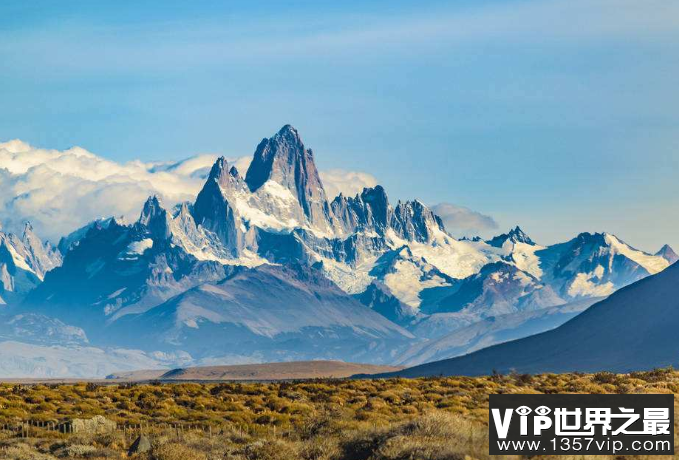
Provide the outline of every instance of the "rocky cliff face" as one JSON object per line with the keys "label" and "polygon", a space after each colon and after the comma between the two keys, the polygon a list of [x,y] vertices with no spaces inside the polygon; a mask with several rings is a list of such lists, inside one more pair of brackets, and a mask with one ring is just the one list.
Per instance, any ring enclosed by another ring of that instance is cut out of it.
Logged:
{"label": "rocky cliff face", "polygon": [[393,212],[391,220],[391,226],[397,235],[407,241],[416,241],[422,243],[431,243],[435,238],[437,234],[445,235],[445,229],[441,219],[422,203],[417,200],[403,203],[399,202]]}
{"label": "rocky cliff face", "polygon": [[377,186],[373,188],[366,188],[359,194],[354,197],[346,197],[341,194],[332,201],[331,206],[333,214],[341,229],[345,233],[350,234],[356,232],[374,232],[380,235],[384,235],[390,223],[391,214],[391,210],[386,192],[383,187]]}
{"label": "rocky cliff face", "polygon": [[243,229],[240,223],[240,216],[236,206],[237,196],[244,190],[244,183],[240,177],[237,170],[233,167],[229,170],[226,160],[222,157],[214,164],[203,188],[198,195],[193,208],[193,216],[196,224],[214,233],[223,244],[230,255],[236,258],[242,254],[244,241]]}

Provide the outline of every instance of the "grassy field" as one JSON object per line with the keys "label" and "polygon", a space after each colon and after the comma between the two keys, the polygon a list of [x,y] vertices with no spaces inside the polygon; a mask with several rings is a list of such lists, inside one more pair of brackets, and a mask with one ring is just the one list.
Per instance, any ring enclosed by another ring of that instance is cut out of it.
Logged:
{"label": "grassy field", "polygon": [[[600,374],[590,375],[500,375],[478,378],[448,378],[372,380],[320,380],[289,383],[156,384],[127,384],[100,386],[95,384],[31,385],[3,384],[0,388],[0,424],[6,426],[29,421],[33,427],[27,434],[0,430],[0,459],[43,459],[66,458],[81,459],[126,458],[129,446],[141,428],[153,445],[152,450],[133,458],[165,460],[219,459],[310,460],[392,460],[488,458],[487,433],[488,394],[497,393],[679,393],[679,373],[667,369],[627,375]],[[84,432],[65,434],[41,429],[49,423],[91,418],[99,414],[118,424],[119,429],[100,434]]]}

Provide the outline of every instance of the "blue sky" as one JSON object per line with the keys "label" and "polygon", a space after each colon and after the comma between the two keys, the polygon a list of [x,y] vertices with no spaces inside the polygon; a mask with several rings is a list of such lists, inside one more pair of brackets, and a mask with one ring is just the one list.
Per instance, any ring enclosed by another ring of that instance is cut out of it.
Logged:
{"label": "blue sky", "polygon": [[32,1],[3,1],[0,5],[0,141],[18,138],[37,146],[62,149],[76,144],[114,161],[178,159],[208,151],[234,156],[251,155],[258,141],[289,122],[299,129],[306,143],[314,149],[319,167],[364,171],[376,176],[394,199],[419,198],[428,203],[451,202],[492,216],[503,229],[519,224],[541,244],[563,241],[582,231],[611,231],[640,249],[655,251],[666,241],[679,249],[679,93],[675,79],[679,72],[679,2],[667,0],[570,0],[319,2]]}

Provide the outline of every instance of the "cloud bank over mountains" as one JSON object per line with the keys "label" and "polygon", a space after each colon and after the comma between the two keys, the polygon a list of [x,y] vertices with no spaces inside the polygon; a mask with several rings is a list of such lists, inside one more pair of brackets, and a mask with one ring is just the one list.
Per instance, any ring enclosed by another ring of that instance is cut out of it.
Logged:
{"label": "cloud bank over mountains", "polygon": [[444,202],[436,205],[432,206],[432,211],[438,215],[443,221],[448,231],[455,237],[470,236],[490,230],[495,230],[499,228],[498,224],[492,217],[470,209],[466,207]]}
{"label": "cloud bank over mountains", "polygon": [[[9,230],[19,230],[25,221],[30,221],[39,235],[55,242],[61,237],[95,219],[111,216],[120,216],[129,221],[136,220],[142,205],[149,195],[158,194],[168,207],[183,201],[194,201],[218,155],[214,154],[203,154],[175,162],[143,162],[137,160],[122,164],[105,159],[79,147],[62,150],[36,148],[20,140],[0,143],[0,224]],[[354,196],[365,188],[377,185],[377,179],[372,175],[362,172],[333,169],[319,173],[330,199],[339,194]],[[252,157],[228,158],[243,175],[247,171]]]}
{"label": "cloud bank over mountains", "polygon": [[365,188],[370,188],[378,185],[377,179],[373,176],[367,173],[361,172],[349,171],[341,169],[334,169],[326,171],[320,171],[320,176],[329,199],[336,197],[341,193],[347,196],[354,196],[359,193]]}
{"label": "cloud bank over mountains", "polygon": [[140,206],[150,194],[158,194],[170,204],[194,198],[202,183],[202,171],[211,165],[215,157],[209,155],[191,158],[183,162],[171,164],[134,162],[120,164],[107,160],[78,147],[62,151],[36,148],[18,140],[0,144],[0,222],[9,229],[17,228],[28,219],[40,235],[53,241],[92,220],[113,215],[135,220],[138,215]]}

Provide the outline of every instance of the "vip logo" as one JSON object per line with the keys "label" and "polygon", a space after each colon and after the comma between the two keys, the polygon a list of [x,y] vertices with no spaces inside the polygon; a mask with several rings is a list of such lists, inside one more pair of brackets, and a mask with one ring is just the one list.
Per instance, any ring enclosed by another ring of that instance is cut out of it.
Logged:
{"label": "vip logo", "polygon": [[640,446],[645,447],[643,453],[667,455],[673,450],[674,410],[673,395],[491,395],[489,411],[491,454],[563,454],[572,453],[609,454],[613,452],[640,452]]}
{"label": "vip logo", "polygon": [[506,439],[514,412],[519,415],[520,431],[520,436],[528,436],[528,426],[529,414],[534,413],[532,419],[533,435],[537,436],[541,435],[543,431],[552,427],[553,422],[549,415],[553,410],[546,406],[539,406],[534,411],[529,407],[524,405],[518,407],[515,411],[512,409],[505,409],[504,417],[501,413],[499,409],[492,409],[491,413],[500,439]]}
{"label": "vip logo", "polygon": [[[545,431],[555,427],[555,434],[561,436],[593,436],[596,432],[596,427],[600,426],[602,435],[649,435],[654,436],[664,434],[670,434],[669,408],[643,408],[643,418],[632,408],[619,407],[617,413],[613,413],[613,408],[576,408],[571,410],[564,408],[556,408],[551,418],[552,409],[546,406],[539,406],[534,411],[529,407],[524,405],[515,409],[505,409],[504,417],[499,409],[492,409],[491,413],[500,439],[506,439],[514,412],[519,415],[519,435],[524,436],[529,436],[529,417],[533,412],[532,423],[533,428],[532,435],[539,436]],[[643,420],[643,428],[639,430],[630,429],[639,420]],[[616,429],[612,429],[612,424],[615,419],[621,420],[622,424]]]}

